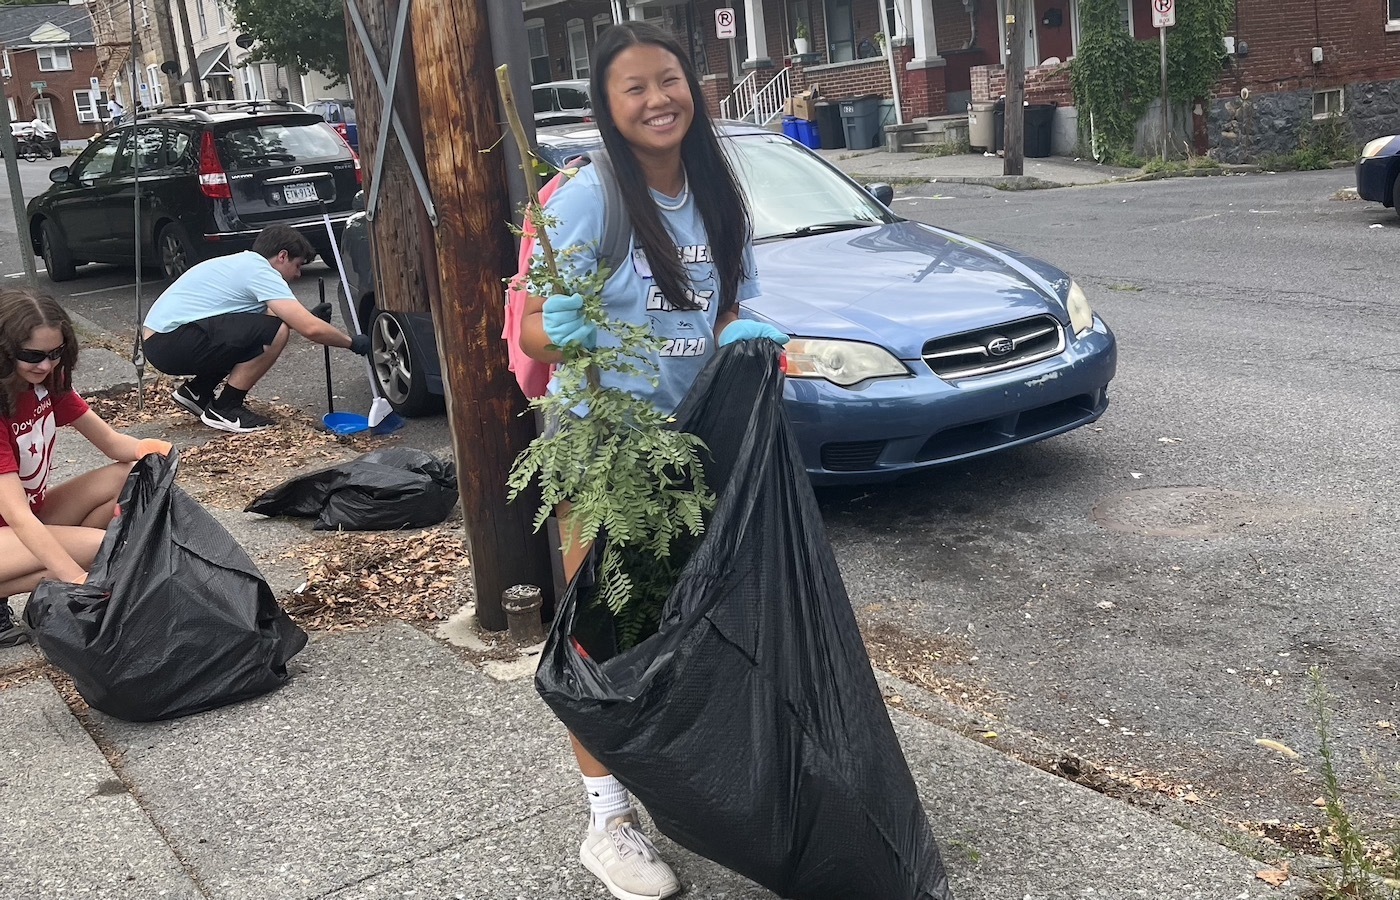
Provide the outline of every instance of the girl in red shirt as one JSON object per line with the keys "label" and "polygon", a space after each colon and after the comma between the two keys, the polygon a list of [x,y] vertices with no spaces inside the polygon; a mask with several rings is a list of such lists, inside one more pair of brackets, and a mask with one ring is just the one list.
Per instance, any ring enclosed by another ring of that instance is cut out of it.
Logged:
{"label": "girl in red shirt", "polygon": [[[70,377],[78,356],[78,342],[67,313],[53,297],[24,289],[0,289],[0,427],[5,432],[0,438],[0,599],[33,589],[42,578],[82,584],[109,523],[117,512],[115,502],[135,461],[148,453],[168,454],[172,444],[158,439],[140,440],[117,432],[94,412],[72,388]],[[114,463],[50,486],[48,480],[57,428],[70,424]],[[8,602],[0,603],[0,646],[22,642],[27,636],[13,621]]]}

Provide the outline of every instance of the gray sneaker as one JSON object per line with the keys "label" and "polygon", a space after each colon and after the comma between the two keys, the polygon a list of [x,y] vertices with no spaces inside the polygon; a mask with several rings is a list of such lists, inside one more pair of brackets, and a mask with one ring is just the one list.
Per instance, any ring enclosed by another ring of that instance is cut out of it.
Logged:
{"label": "gray sneaker", "polygon": [[635,813],[629,811],[609,819],[605,832],[588,832],[580,848],[580,858],[585,867],[602,881],[612,895],[619,900],[658,900],[679,892],[680,885],[673,871],[659,856],[654,845],[638,828]]}
{"label": "gray sneaker", "polygon": [[16,620],[7,598],[0,596],[0,648],[13,646],[31,641],[27,628]]}

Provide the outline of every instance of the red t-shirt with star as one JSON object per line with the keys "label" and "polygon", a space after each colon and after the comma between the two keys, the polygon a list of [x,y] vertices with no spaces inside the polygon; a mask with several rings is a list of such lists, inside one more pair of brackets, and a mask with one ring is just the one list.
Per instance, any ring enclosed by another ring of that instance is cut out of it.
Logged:
{"label": "red t-shirt with star", "polygon": [[89,405],[75,392],[70,390],[53,397],[41,385],[22,392],[16,399],[14,416],[0,418],[5,434],[4,440],[0,440],[0,474],[18,473],[32,510],[37,516],[44,502],[57,429],[70,424],[89,411]]}

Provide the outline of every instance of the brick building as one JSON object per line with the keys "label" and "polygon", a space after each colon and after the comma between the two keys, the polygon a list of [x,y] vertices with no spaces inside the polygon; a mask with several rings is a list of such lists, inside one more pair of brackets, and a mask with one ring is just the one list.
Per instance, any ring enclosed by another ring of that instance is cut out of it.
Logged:
{"label": "brick building", "polygon": [[85,5],[80,3],[0,7],[0,75],[11,121],[28,122],[37,116],[55,130],[66,146],[82,145],[97,127],[98,117],[105,114],[99,98],[92,93],[90,79],[99,72],[91,18]]}

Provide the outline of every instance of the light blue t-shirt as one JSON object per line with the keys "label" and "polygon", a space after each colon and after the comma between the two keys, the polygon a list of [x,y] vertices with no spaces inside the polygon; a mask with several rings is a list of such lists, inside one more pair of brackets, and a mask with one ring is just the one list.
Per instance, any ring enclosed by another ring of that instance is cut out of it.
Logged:
{"label": "light blue t-shirt", "polygon": [[[674,411],[716,349],[714,330],[721,300],[717,277],[701,215],[690,193],[679,210],[668,210],[680,200],[652,190],[662,220],[682,256],[699,309],[677,309],[662,295],[651,274],[643,250],[632,241],[630,260],[621,264],[604,285],[603,298],[608,317],[639,325],[649,324],[653,333],[664,342],[659,353],[651,358],[659,366],[659,385],[654,389],[646,378],[604,372],[602,385],[617,388],[649,401],[667,414]],[[587,249],[563,263],[583,275],[598,270],[598,246],[604,231],[604,193],[594,166],[585,166],[550,198],[545,208],[560,223],[548,231],[556,251],[576,244]],[[737,297],[740,302],[759,296],[760,290],[751,245],[746,245]],[[617,339],[601,328],[598,337],[600,346],[617,346]]]}
{"label": "light blue t-shirt", "polygon": [[229,313],[266,313],[268,302],[295,298],[290,285],[265,257],[252,251],[245,251],[208,260],[190,268],[163,292],[148,312],[144,325],[156,332],[168,333],[185,324]]}

